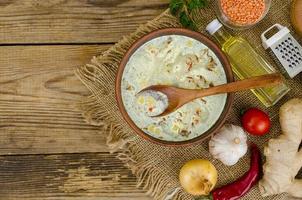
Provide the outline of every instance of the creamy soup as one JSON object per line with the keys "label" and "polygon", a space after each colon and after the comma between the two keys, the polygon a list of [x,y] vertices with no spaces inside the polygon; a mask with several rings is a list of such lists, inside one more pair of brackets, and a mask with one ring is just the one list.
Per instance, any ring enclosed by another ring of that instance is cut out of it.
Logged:
{"label": "creamy soup", "polygon": [[150,113],[145,111],[157,114],[158,108],[162,108],[163,105],[150,95],[137,95],[139,91],[151,85],[171,85],[183,88],[196,89],[201,89],[223,84],[227,82],[226,76],[223,68],[220,62],[216,56],[208,47],[196,40],[185,36],[177,35],[170,35],[156,38],[149,41],[140,47],[130,58],[124,70],[121,87],[123,104],[129,116],[136,125],[146,133],[156,138],[167,141],[183,141],[191,139],[201,135],[211,128],[218,119],[222,112],[227,98],[227,94],[216,95],[197,99],[185,105],[169,115],[161,117],[150,117]]}

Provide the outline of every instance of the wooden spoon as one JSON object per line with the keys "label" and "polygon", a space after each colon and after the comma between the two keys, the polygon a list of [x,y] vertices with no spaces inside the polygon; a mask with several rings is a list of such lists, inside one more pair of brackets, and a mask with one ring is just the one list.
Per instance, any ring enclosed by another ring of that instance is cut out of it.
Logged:
{"label": "wooden spoon", "polygon": [[[158,117],[166,115],[174,111],[182,106],[187,103],[195,99],[213,95],[225,93],[229,93],[251,89],[278,85],[278,84],[282,83],[282,77],[278,72],[273,74],[269,74],[260,76],[253,77],[246,79],[234,82],[216,86],[204,89],[188,89],[178,88],[173,86],[163,85],[156,85],[150,86],[140,91],[138,94],[144,92],[151,91],[155,92],[159,92],[167,96],[167,100],[166,107],[164,111],[158,115],[151,116],[153,117]],[[158,97],[157,100],[163,101],[162,95]]]}

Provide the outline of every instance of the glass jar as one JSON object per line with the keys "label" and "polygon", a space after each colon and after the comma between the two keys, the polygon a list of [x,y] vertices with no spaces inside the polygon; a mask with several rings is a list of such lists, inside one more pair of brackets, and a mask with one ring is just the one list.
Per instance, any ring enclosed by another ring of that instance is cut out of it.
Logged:
{"label": "glass jar", "polygon": [[[252,45],[248,41],[243,38],[239,36],[233,35],[227,31],[217,19],[215,19],[205,28],[216,40],[219,44],[221,48],[227,55],[231,64],[233,71],[240,80],[256,76],[275,73],[277,72],[271,64],[264,59],[261,55],[257,53]],[[253,89],[251,90],[260,101],[267,107],[273,106],[284,96],[288,93],[290,89],[285,82],[276,86],[268,87]]]}
{"label": "glass jar", "polygon": [[[230,28],[235,29],[245,29],[249,28],[253,26],[262,20],[267,14],[269,10],[271,4],[271,0],[236,0],[216,0],[217,4],[216,9],[216,13],[219,20],[225,25]],[[250,17],[257,16],[257,17],[258,18],[251,22],[244,23],[237,21],[234,20],[234,15],[238,18],[246,17]],[[253,7],[248,10],[246,10],[246,6],[250,5],[248,4],[253,4],[253,2],[258,1],[264,4],[264,8],[260,11],[257,8]],[[258,12],[262,12],[260,13],[256,13]]]}

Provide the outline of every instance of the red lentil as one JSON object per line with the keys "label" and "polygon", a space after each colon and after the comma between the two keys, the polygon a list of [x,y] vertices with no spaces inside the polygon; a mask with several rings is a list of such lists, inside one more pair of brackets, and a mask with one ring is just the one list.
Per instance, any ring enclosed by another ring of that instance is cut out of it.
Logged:
{"label": "red lentil", "polygon": [[261,18],[265,10],[265,1],[263,0],[220,0],[222,10],[229,20],[236,23],[244,25],[251,24],[255,23],[256,22]]}

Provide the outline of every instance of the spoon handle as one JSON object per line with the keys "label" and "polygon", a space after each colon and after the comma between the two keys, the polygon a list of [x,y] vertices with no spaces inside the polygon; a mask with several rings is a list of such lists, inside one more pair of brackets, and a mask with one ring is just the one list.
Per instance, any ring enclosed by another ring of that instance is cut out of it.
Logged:
{"label": "spoon handle", "polygon": [[201,97],[224,93],[229,93],[246,90],[264,87],[275,86],[281,83],[282,83],[283,77],[278,73],[273,73],[275,74],[270,74],[253,77],[246,79],[229,83],[221,85],[216,86],[202,90],[195,90],[195,91],[195,95],[193,93],[191,94],[195,96],[196,95],[196,99]]}

